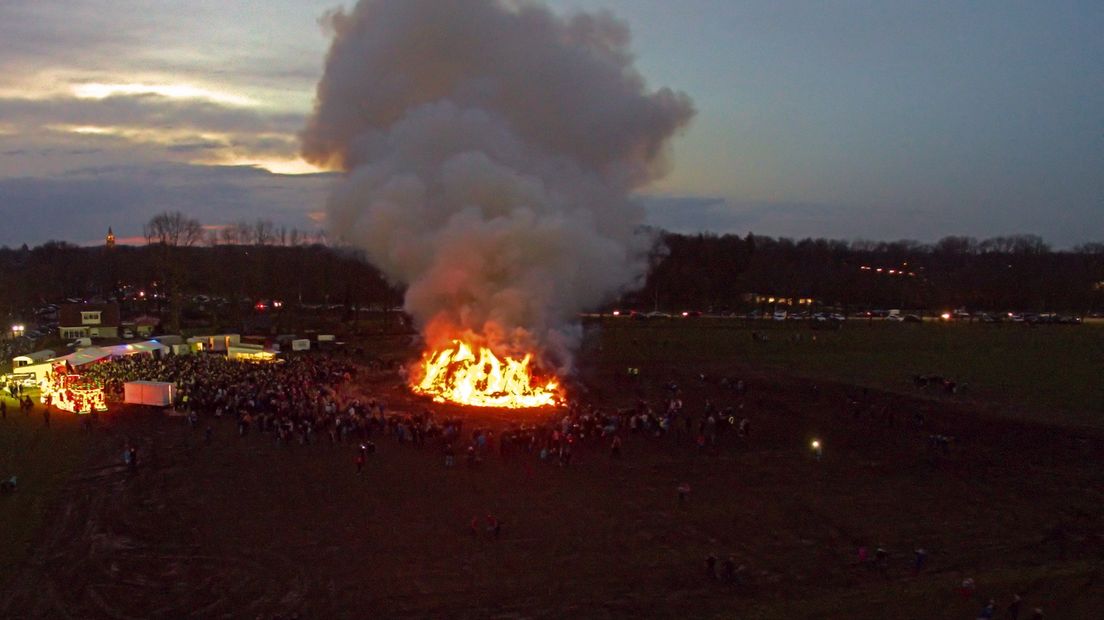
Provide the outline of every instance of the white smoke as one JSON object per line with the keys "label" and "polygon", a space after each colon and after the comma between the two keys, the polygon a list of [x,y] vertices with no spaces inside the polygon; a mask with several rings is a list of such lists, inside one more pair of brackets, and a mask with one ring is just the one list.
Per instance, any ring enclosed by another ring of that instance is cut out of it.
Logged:
{"label": "white smoke", "polygon": [[629,194],[663,174],[668,140],[695,114],[689,97],[665,88],[651,93],[632,65],[628,27],[607,13],[558,16],[538,4],[500,0],[362,0],[350,12],[336,11],[325,18],[334,35],[313,113],[302,136],[304,157],[317,164],[348,171],[327,205],[334,235],[365,250],[372,262],[394,281],[408,286],[404,305],[434,346],[460,333],[509,353],[535,348],[562,364],[568,362],[569,327],[579,311],[602,303],[643,277],[650,240],[638,234],[644,211]]}

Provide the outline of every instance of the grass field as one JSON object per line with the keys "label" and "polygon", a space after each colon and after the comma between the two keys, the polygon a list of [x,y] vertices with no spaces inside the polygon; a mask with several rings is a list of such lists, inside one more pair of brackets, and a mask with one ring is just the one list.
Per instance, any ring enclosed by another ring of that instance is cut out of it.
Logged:
{"label": "grass field", "polygon": [[[0,497],[5,529],[18,535],[1,545],[9,568],[0,578],[0,617],[39,618],[427,618],[833,618],[973,619],[989,596],[1004,607],[1014,592],[1053,618],[1096,618],[1103,605],[1104,442],[1098,433],[1068,426],[1077,407],[1034,417],[1057,425],[1004,416],[1019,398],[1032,398],[1031,384],[1005,396],[988,373],[969,369],[986,358],[970,348],[1005,347],[989,366],[1006,369],[1077,349],[1088,354],[1096,331],[986,331],[980,326],[921,326],[915,331],[890,331],[894,326],[848,325],[842,332],[810,332],[764,323],[769,342],[752,341],[751,328],[702,323],[615,324],[589,334],[578,364],[587,399],[603,408],[626,407],[641,398],[657,404],[669,379],[682,386],[688,411],[701,412],[707,399],[751,419],[751,437],[721,436],[716,446],[697,450],[686,437],[626,434],[623,458],[611,458],[604,441],[581,442],[570,468],[521,454],[506,459],[491,451],[479,467],[445,469],[438,444],[419,449],[382,436],[364,477],[354,474],[354,445],[277,446],[268,435],[237,436],[233,420],[212,421],[215,439],[208,445],[180,419],[135,409],[116,409],[91,433],[81,433],[72,417],[55,416],[54,429],[41,429],[41,416],[8,421],[0,431],[8,464],[22,469],[20,495]],[[555,413],[478,411],[436,406],[410,396],[391,372],[363,374],[349,390],[387,400],[389,411],[419,411],[426,406],[498,430],[516,422],[546,420]],[[915,372],[938,372],[971,384],[967,398],[917,394],[907,377]],[[740,585],[720,584],[703,574],[708,555],[733,556],[747,569]],[[856,548],[885,546],[891,553],[885,574],[856,562]],[[469,522],[491,512],[504,522],[501,540],[470,532]],[[410,356],[398,339],[359,343],[371,356]],[[744,376],[750,389],[744,397],[698,374]],[[845,406],[856,385],[888,385],[895,394],[872,389],[859,412]],[[126,472],[119,455],[130,441],[138,445],[142,464],[137,473]],[[930,449],[932,432],[955,437],[947,453]],[[930,553],[925,570],[913,572],[910,558],[918,546]],[[954,589],[966,577],[977,580],[977,594],[963,599]],[[684,481],[693,487],[689,503],[678,504],[675,487]],[[826,446],[822,462],[810,458],[811,437]],[[621,377],[627,365],[642,367],[638,382]],[[814,396],[807,375],[830,378]]]}
{"label": "grass field", "polygon": [[39,408],[26,418],[19,412],[16,400],[7,399],[8,417],[0,421],[0,477],[6,479],[14,474],[18,479],[18,492],[0,497],[0,575],[0,583],[24,559],[38,529],[42,526],[47,510],[63,484],[68,480],[84,458],[84,449],[87,438],[79,430],[77,422],[72,416],[55,414],[51,420],[51,427],[46,429]]}
{"label": "grass field", "polygon": [[[811,330],[805,323],[700,319],[640,322],[627,319],[606,319],[588,340],[588,354],[600,364],[617,367],[651,360],[701,366],[706,373],[729,367],[735,375],[740,369],[771,369],[790,374],[917,395],[911,377],[918,374],[938,374],[964,385],[958,400],[968,400],[1004,415],[1077,426],[1104,427],[1104,325],[1026,327],[1018,324],[899,324],[850,320],[840,331]],[[757,342],[751,334],[758,331],[769,339]]]}

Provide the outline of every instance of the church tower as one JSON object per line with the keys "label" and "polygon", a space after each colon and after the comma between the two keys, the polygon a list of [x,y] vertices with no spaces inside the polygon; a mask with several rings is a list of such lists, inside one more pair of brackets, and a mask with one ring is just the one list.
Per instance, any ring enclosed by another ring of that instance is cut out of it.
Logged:
{"label": "church tower", "polygon": [[111,227],[110,226],[105,239],[105,245],[107,249],[114,249],[116,243],[116,239]]}

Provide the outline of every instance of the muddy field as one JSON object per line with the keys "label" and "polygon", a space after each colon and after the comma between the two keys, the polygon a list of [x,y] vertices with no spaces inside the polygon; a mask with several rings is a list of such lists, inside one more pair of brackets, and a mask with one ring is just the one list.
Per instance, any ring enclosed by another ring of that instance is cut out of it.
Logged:
{"label": "muddy field", "polygon": [[[0,588],[0,618],[347,618],[383,617],[558,618],[684,617],[751,618],[974,618],[990,597],[1003,609],[1018,591],[1027,610],[1042,605],[1049,618],[1095,618],[1104,605],[1104,442],[1097,433],[998,419],[969,405],[825,384],[704,359],[699,365],[643,363],[639,381],[629,381],[619,365],[582,364],[585,397],[604,407],[627,407],[639,398],[658,399],[669,381],[679,384],[688,411],[699,412],[708,398],[721,407],[740,407],[752,426],[747,440],[724,434],[716,446],[700,450],[685,438],[627,435],[622,458],[612,459],[605,443],[584,443],[568,468],[519,453],[505,459],[491,452],[480,466],[445,469],[439,446],[416,448],[382,437],[363,477],[355,474],[353,445],[277,446],[268,435],[238,437],[232,421],[218,421],[210,446],[181,419],[139,409],[116,412],[80,442],[87,455],[52,501],[30,552]],[[407,396],[393,373],[364,373],[354,389],[386,399],[392,410],[418,411],[426,405]],[[468,415],[467,428],[539,421],[539,414],[434,409],[438,415]],[[720,583],[706,576],[705,559],[711,554],[743,566],[739,583]],[[504,523],[499,539],[470,531],[470,521],[491,513]],[[885,571],[856,559],[861,546],[889,551]],[[142,465],[132,475],[121,464],[126,442],[138,443]],[[740,376],[750,388],[743,397],[718,382],[720,376]],[[947,452],[929,447],[932,433],[955,437]],[[977,592],[967,598],[956,591],[965,578],[976,580]],[[60,421],[52,433],[83,433],[73,421]],[[808,443],[815,438],[824,444],[823,460],[814,460]],[[929,553],[923,570],[914,571],[913,550]],[[675,488],[690,484],[690,500],[680,505]],[[36,417],[4,423],[37,424]],[[857,415],[848,398],[862,400]]]}

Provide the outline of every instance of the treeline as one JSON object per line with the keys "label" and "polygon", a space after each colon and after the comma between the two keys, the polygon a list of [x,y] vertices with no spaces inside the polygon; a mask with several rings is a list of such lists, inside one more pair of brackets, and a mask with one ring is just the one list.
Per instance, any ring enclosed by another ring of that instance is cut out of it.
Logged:
{"label": "treeline", "polygon": [[[357,252],[332,248],[317,243],[308,245],[253,245],[177,246],[170,249],[158,243],[141,246],[81,247],[62,242],[50,242],[34,248],[0,249],[0,313],[14,315],[28,308],[69,298],[112,297],[142,291],[161,300],[160,305],[171,308],[175,299],[178,314],[181,300],[198,294],[230,300],[232,310],[246,300],[277,299],[289,304],[327,304],[395,306],[401,304],[401,292],[393,287]],[[179,315],[171,316],[166,312],[167,319],[179,320]]]}
{"label": "treeline", "polygon": [[[622,307],[668,310],[732,311],[763,305],[755,296],[814,299],[818,305],[852,309],[867,308],[1005,310],[1088,313],[1104,311],[1104,244],[1092,244],[1057,252],[1033,235],[980,240],[951,236],[931,245],[910,241],[886,242],[778,239],[760,236],[662,234],[649,275],[641,288],[616,302]],[[236,301],[278,298],[288,304],[343,304],[347,306],[393,307],[401,304],[402,291],[390,285],[358,252],[329,246],[301,233],[285,234],[265,223],[237,226],[213,236],[196,231],[192,221],[168,213],[146,226],[147,246],[81,247],[55,240],[33,248],[0,248],[0,314],[16,315],[28,308],[68,298],[108,297],[126,292],[127,286],[158,292],[171,323],[179,320],[182,299],[199,294]]]}
{"label": "treeline", "polygon": [[1035,235],[1020,235],[979,240],[968,237],[947,237],[932,245],[913,241],[880,242],[774,238],[760,236],[663,234],[654,263],[643,289],[624,297],[621,304],[643,309],[734,310],[758,305],[754,296],[815,299],[818,305],[851,308],[945,309],[963,307],[975,311],[1096,312],[1104,310],[1104,244],[1086,244],[1067,251],[1055,251]]}

